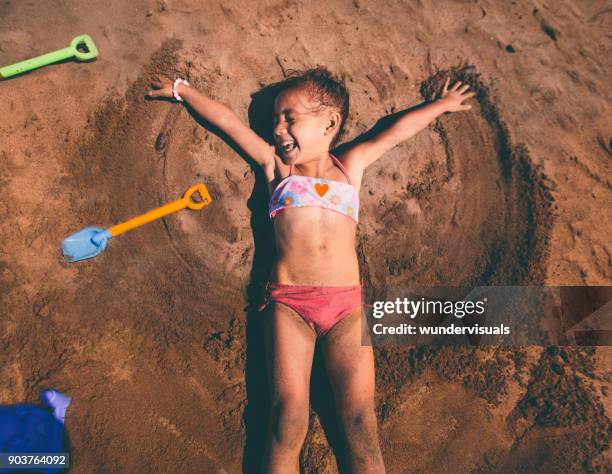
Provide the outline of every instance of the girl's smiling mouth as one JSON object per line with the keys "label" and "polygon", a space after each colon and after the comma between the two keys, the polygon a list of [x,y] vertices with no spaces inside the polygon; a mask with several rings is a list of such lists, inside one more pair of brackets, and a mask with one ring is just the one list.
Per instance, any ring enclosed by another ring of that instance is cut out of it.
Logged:
{"label": "girl's smiling mouth", "polygon": [[278,147],[286,154],[291,152],[292,151],[297,148],[297,145],[295,141],[291,140],[284,140],[277,142]]}

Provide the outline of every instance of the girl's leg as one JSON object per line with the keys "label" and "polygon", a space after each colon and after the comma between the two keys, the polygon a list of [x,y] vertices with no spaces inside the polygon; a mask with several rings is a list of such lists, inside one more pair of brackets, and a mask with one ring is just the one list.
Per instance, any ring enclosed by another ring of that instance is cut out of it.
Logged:
{"label": "girl's leg", "polygon": [[264,460],[264,473],[299,473],[299,454],[308,429],[309,405],[309,385],[316,337],[314,332],[295,311],[282,304],[271,303],[264,316],[265,337],[267,362],[271,385],[271,411],[270,428],[267,451]]}
{"label": "girl's leg", "polygon": [[374,473],[379,474],[385,472],[377,432],[377,422],[374,407],[375,380],[373,351],[371,346],[361,346],[361,310],[359,309],[343,319],[324,337],[322,348],[340,422],[345,438],[347,450],[347,468],[350,473]]}

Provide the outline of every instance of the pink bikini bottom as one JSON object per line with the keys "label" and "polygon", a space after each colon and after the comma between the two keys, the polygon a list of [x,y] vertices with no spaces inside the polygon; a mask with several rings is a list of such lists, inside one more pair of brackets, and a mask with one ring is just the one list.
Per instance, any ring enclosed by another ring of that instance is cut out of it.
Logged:
{"label": "pink bikini bottom", "polygon": [[283,304],[296,311],[318,336],[322,337],[347,315],[362,306],[362,285],[330,287],[300,286],[268,283],[266,287],[266,298],[259,311],[263,310],[269,303],[274,302]]}

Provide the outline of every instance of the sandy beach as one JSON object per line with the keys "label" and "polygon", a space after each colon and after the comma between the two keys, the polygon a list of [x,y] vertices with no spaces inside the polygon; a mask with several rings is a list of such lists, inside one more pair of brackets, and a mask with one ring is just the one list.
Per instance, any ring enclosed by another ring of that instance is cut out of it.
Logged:
{"label": "sandy beach", "polygon": [[[268,196],[263,174],[181,104],[144,100],[153,76],[182,77],[215,99],[227,104],[256,131],[266,130],[258,90],[283,78],[291,70],[323,65],[345,78],[352,104],[343,141],[351,140],[372,127],[379,118],[432,99],[448,77],[468,83],[476,93],[470,111],[444,115],[412,139],[394,148],[367,170],[362,183],[358,246],[363,283],[369,288],[448,285],[487,285],[608,286],[612,284],[611,230],[612,148],[609,75],[612,10],[606,1],[313,1],[202,2],[193,0],[26,1],[2,0],[0,4],[0,67],[66,46],[75,35],[90,34],[101,53],[94,62],[66,61],[0,82],[0,406],[37,401],[40,390],[51,386],[73,397],[66,421],[73,473],[168,472],[220,473],[257,472],[267,424],[267,387],[261,323],[256,310],[274,257],[273,231],[267,213]],[[604,472],[610,468],[612,353],[609,346],[509,348],[498,347],[376,348],[377,410],[384,459],[389,473]],[[200,212],[182,211],[112,240],[97,258],[76,264],[64,261],[59,250],[61,240],[86,225],[109,226],[176,199],[198,181],[205,183],[215,201]],[[324,368],[317,355],[313,376],[310,427],[301,458],[304,473],[336,473],[339,436]]]}

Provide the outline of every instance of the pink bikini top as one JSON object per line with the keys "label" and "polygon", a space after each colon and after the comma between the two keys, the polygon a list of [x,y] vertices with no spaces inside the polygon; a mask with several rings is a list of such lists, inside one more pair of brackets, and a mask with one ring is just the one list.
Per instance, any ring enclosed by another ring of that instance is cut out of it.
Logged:
{"label": "pink bikini top", "polygon": [[297,175],[293,175],[293,164],[290,168],[290,174],[278,184],[271,197],[269,204],[270,219],[274,218],[278,211],[292,207],[320,207],[341,213],[358,223],[359,199],[358,193],[351,183],[345,168],[337,158],[330,154],[330,156],[346,177],[347,183],[335,180]]}

